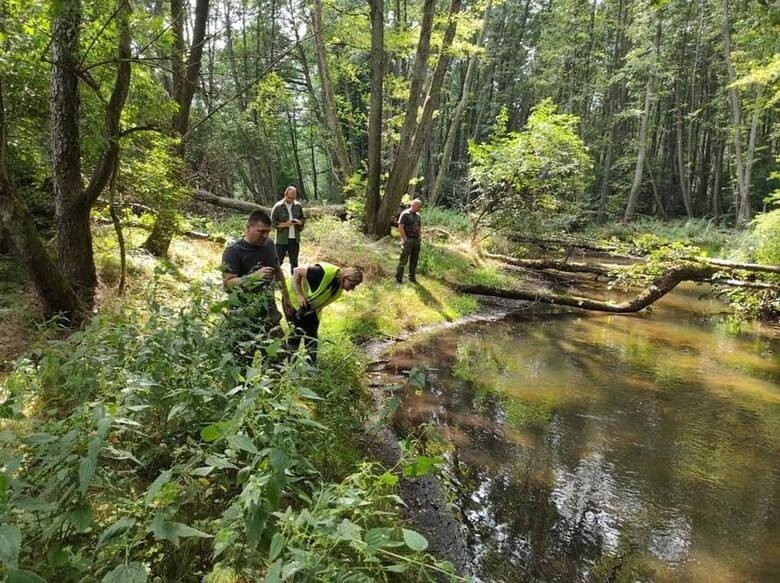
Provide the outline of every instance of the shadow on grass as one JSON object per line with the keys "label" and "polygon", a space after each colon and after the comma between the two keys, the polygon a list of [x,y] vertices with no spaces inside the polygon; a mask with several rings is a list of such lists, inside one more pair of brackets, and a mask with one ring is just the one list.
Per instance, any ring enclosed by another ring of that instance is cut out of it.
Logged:
{"label": "shadow on grass", "polygon": [[437,311],[447,322],[451,322],[453,319],[446,311],[440,300],[433,294],[418,280],[418,281],[411,284],[420,298],[424,303]]}

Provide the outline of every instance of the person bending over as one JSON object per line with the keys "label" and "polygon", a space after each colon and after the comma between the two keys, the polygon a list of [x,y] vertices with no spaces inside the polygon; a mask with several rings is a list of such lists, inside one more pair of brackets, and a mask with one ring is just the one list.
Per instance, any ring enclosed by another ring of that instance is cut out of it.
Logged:
{"label": "person bending over", "polygon": [[302,340],[313,365],[317,362],[318,330],[320,322],[320,312],[327,305],[338,299],[344,291],[353,291],[363,280],[363,274],[360,269],[353,267],[342,268],[325,262],[294,268],[289,290],[290,300],[294,310],[291,322],[293,329],[290,347],[291,351],[297,350]]}

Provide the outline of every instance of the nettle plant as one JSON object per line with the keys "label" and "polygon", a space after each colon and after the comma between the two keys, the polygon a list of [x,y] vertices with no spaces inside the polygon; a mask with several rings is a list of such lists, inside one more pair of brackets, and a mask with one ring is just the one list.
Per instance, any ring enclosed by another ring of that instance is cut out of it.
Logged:
{"label": "nettle plant", "polygon": [[[342,580],[357,581],[382,580],[399,573],[430,581],[435,573],[451,572],[451,566],[426,556],[427,541],[420,534],[402,527],[397,515],[396,474],[366,463],[340,481],[328,482],[306,453],[327,446],[330,429],[319,421],[318,409],[327,406],[328,395],[315,392],[311,372],[301,364],[271,366],[259,359],[244,372],[226,344],[220,308],[203,289],[193,288],[190,301],[179,309],[164,308],[150,297],[147,311],[112,315],[112,321],[97,319],[87,328],[19,363],[2,387],[4,429],[0,434],[0,562],[8,581],[143,581]],[[345,380],[333,378],[333,392]]]}

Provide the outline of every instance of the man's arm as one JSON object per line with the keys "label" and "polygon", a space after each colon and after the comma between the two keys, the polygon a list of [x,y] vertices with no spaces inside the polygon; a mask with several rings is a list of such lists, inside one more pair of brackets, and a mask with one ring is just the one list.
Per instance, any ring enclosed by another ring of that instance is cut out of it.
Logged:
{"label": "man's arm", "polygon": [[293,288],[299,300],[299,302],[302,308],[308,308],[308,301],[303,290],[303,282],[308,273],[308,267],[296,267],[293,272]]}
{"label": "man's arm", "polygon": [[273,208],[271,213],[272,227],[277,228],[288,228],[293,225],[292,217],[288,217],[288,220],[284,222],[280,221],[280,217],[282,205],[277,203]]}
{"label": "man's arm", "polygon": [[288,291],[286,284],[285,277],[280,265],[276,265],[275,271],[277,280],[281,285],[282,306],[284,313],[288,316],[292,316],[293,310]]}
{"label": "man's arm", "polygon": [[277,268],[269,267],[262,267],[247,275],[240,277],[237,274],[229,272],[223,273],[223,287],[225,291],[229,291],[234,288],[243,284],[247,278],[252,278],[265,279],[273,276]]}
{"label": "man's arm", "polygon": [[242,283],[242,279],[237,274],[233,273],[222,273],[223,283],[223,287],[226,292],[229,292],[232,288],[237,286]]}
{"label": "man's arm", "polygon": [[398,227],[400,238],[402,243],[406,241],[406,233],[404,223],[400,220],[399,219]]}

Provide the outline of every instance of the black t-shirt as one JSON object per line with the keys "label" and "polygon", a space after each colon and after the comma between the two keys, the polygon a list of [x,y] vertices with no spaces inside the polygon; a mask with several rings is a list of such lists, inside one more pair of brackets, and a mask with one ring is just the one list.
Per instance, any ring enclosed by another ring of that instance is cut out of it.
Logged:
{"label": "black t-shirt", "polygon": [[420,238],[421,224],[421,219],[419,213],[412,212],[411,209],[404,210],[399,217],[399,225],[404,224],[404,231],[407,238],[416,239]]}
{"label": "black t-shirt", "polygon": [[307,272],[307,283],[311,292],[316,291],[319,286],[324,278],[325,272],[323,268],[319,264],[315,264],[308,267]]}
{"label": "black t-shirt", "polygon": [[222,273],[231,273],[241,277],[253,272],[262,267],[277,267],[279,264],[274,243],[271,239],[267,239],[263,244],[259,246],[252,245],[242,239],[225,248],[222,258]]}

